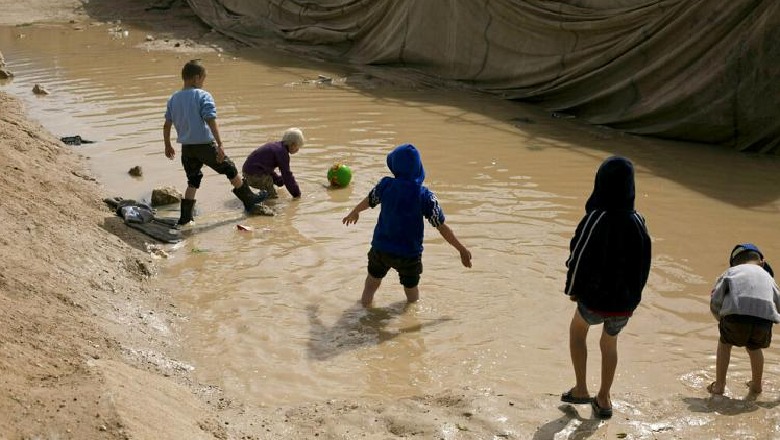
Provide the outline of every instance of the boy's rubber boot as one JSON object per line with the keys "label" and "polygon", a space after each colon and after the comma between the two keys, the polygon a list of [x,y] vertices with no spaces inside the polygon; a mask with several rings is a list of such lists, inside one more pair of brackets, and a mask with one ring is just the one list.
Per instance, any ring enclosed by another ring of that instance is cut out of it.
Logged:
{"label": "boy's rubber boot", "polygon": [[194,207],[196,200],[192,199],[182,199],[181,202],[180,213],[180,217],[177,223],[179,225],[184,225],[188,223],[193,220],[193,213]]}
{"label": "boy's rubber boot", "polygon": [[236,197],[240,199],[244,205],[245,210],[248,212],[252,211],[253,206],[261,202],[267,198],[267,193],[264,191],[262,191],[258,194],[253,193],[246,181],[244,179],[242,186],[238,188],[235,188],[232,190]]}

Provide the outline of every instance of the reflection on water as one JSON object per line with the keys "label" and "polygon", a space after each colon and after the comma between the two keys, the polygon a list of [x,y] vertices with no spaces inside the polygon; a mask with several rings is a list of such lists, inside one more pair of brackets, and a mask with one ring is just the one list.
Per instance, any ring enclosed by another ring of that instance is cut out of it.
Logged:
{"label": "reflection on water", "polygon": [[[745,356],[735,351],[729,373],[729,400],[715,403],[703,390],[713,377],[717,329],[708,312],[709,290],[734,242],[756,241],[770,260],[780,258],[777,222],[780,161],[775,157],[751,156],[707,146],[644,139],[552,118],[544,111],[479,95],[400,84],[336,66],[292,58],[269,50],[194,54],[145,51],[142,32],[117,37],[98,25],[80,32],[57,26],[34,28],[0,28],[0,46],[16,79],[2,83],[3,89],[22,98],[31,114],[57,136],[80,135],[97,143],[79,147],[109,194],[143,200],[158,185],[186,186],[181,164],[164,159],[161,131],[165,101],[180,85],[179,70],[187,58],[200,57],[210,72],[205,87],[215,95],[226,151],[239,165],[255,146],[278,137],[285,127],[302,126],[309,142],[291,161],[304,196],[292,201],[284,190],[273,204],[277,216],[245,218],[224,177],[207,171],[198,198],[198,218],[157,282],[171,293],[189,319],[181,329],[199,380],[221,386],[248,401],[276,405],[318,399],[369,396],[397,397],[465,387],[528,396],[527,424],[540,427],[535,438],[589,438],[602,425],[591,422],[589,411],[559,410],[556,396],[574,382],[567,350],[568,324],[573,308],[562,294],[568,243],[592,185],[595,170],[607,154],[624,154],[636,162],[638,207],[646,217],[654,243],[653,270],[642,304],[621,337],[621,360],[614,390],[615,409],[631,421],[614,421],[605,429],[635,432],[641,438],[739,432],[749,436],[780,432],[776,405],[780,389],[776,349],[767,350],[765,394],[756,401],[744,401],[740,386],[751,373]],[[457,253],[429,228],[427,233],[420,303],[406,307],[401,286],[391,272],[376,295],[377,309],[367,311],[357,307],[376,211],[365,211],[356,227],[347,229],[339,221],[386,172],[385,156],[396,143],[413,142],[420,149],[428,176],[426,184],[438,195],[452,228],[475,255],[471,271],[461,267]],[[324,187],[327,168],[335,161],[346,161],[355,172],[351,187],[335,190]],[[592,353],[588,375],[595,390],[600,356]],[[30,91],[34,83],[44,84],[53,94],[37,98]],[[141,165],[143,177],[128,176],[129,167]],[[315,82],[319,74],[335,79],[327,84]],[[593,331],[590,350],[596,350],[598,331]],[[251,232],[235,229],[238,222],[252,227]]]}

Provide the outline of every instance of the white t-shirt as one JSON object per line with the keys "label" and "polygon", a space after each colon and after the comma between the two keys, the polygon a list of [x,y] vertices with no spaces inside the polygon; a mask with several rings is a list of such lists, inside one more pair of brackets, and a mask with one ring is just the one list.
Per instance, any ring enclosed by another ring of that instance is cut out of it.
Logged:
{"label": "white t-shirt", "polygon": [[753,316],[780,323],[780,289],[770,274],[759,265],[749,263],[731,267],[722,274],[716,282],[711,295],[710,309],[715,318],[719,320],[725,316],[735,314]]}

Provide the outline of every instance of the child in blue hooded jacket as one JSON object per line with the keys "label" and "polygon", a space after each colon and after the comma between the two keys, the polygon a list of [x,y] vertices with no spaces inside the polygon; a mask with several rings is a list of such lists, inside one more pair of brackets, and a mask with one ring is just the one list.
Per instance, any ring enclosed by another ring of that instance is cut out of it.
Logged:
{"label": "child in blue hooded jacket", "polygon": [[460,243],[453,232],[445,222],[445,217],[433,192],[423,185],[425,173],[418,150],[412,144],[404,144],[395,148],[387,157],[387,165],[394,177],[384,177],[369,193],[341,222],[347,226],[358,221],[360,213],[381,203],[382,207],[375,227],[368,258],[368,271],[361,300],[363,307],[370,307],[375,293],[390,268],[397,270],[409,304],[419,300],[418,286],[423,267],[421,259],[423,249],[424,219],[437,229],[445,240],[459,251],[462,264],[466,267],[471,267],[471,252]]}
{"label": "child in blue hooded jacket", "polygon": [[[634,208],[635,192],[633,164],[625,157],[613,156],[605,160],[596,173],[593,191],[585,206],[586,214],[580,222],[570,244],[570,256],[566,263],[567,273],[565,292],[577,305],[570,326],[570,353],[576,380],[575,386],[560,397],[562,401],[570,403],[590,403],[599,419],[613,416],[610,393],[617,365],[617,337],[640,302],[642,291],[648,279],[651,260],[651,243],[644,219]],[[603,324],[600,346],[602,357],[601,385],[598,394],[593,398],[589,396],[586,379],[587,349],[586,341],[589,326]]]}

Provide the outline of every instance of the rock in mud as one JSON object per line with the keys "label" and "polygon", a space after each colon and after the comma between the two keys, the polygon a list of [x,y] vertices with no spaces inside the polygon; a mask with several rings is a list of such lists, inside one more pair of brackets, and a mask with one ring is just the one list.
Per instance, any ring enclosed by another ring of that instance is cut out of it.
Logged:
{"label": "rock in mud", "polygon": [[45,87],[39,84],[35,84],[32,90],[33,93],[37,95],[49,95],[50,93]]}
{"label": "rock in mud", "polygon": [[182,198],[181,193],[174,187],[167,186],[165,187],[160,187],[156,188],[152,191],[151,202],[152,206],[157,206],[171,204],[175,203],[179,203]]}

